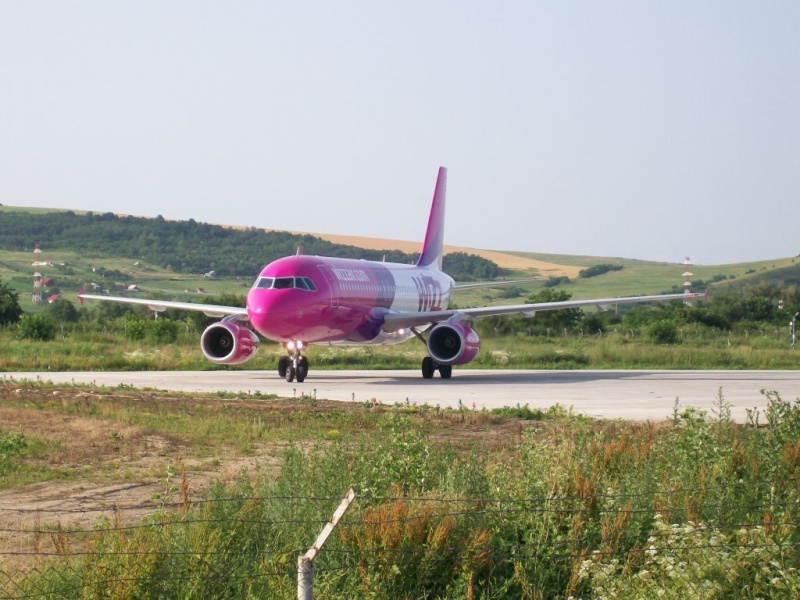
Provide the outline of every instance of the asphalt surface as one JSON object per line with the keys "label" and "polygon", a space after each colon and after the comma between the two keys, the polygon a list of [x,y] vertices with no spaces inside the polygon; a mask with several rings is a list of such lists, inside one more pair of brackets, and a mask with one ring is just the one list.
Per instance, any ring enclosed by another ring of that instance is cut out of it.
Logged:
{"label": "asphalt surface", "polygon": [[762,424],[768,400],[762,389],[777,391],[783,399],[793,401],[800,398],[800,371],[588,371],[492,370],[454,369],[452,380],[423,380],[418,371],[332,371],[312,370],[304,383],[287,383],[272,371],[135,372],[76,372],[0,373],[6,381],[24,379],[114,387],[124,386],[188,392],[233,392],[273,394],[283,397],[307,396],[337,401],[424,404],[479,410],[518,405],[544,409],[555,404],[571,407],[574,412],[602,418],[656,421],[671,417],[677,400],[681,409],[691,406],[707,411],[712,417],[719,405],[718,397],[722,396],[736,422],[746,422],[749,409],[759,408]]}

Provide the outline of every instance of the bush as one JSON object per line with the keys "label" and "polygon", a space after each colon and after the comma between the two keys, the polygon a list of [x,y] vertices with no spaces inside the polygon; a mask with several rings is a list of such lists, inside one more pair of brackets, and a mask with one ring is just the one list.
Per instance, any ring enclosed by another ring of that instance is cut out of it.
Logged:
{"label": "bush", "polygon": [[599,264],[580,271],[578,276],[581,278],[589,278],[604,274],[611,271],[618,271],[623,269],[622,265],[603,264]]}
{"label": "bush", "polygon": [[149,322],[147,328],[147,337],[152,341],[158,343],[173,343],[177,340],[178,334],[178,325],[175,321],[164,318],[160,318]]}
{"label": "bush", "polygon": [[668,320],[660,320],[650,325],[647,331],[648,337],[654,342],[658,344],[675,344],[678,340],[678,329],[675,324]]}
{"label": "bush", "polygon": [[130,340],[135,341],[140,341],[145,338],[147,331],[147,323],[141,319],[132,315],[128,315],[125,320],[125,337]]}
{"label": "bush", "polygon": [[0,474],[8,472],[12,467],[12,459],[23,454],[27,448],[27,442],[24,434],[20,431],[15,431],[9,432],[0,430]]}
{"label": "bush", "polygon": [[22,310],[19,304],[18,292],[12,289],[6,284],[0,284],[0,326],[18,322],[22,314]]}
{"label": "bush", "polygon": [[55,323],[49,316],[36,314],[25,314],[21,320],[19,326],[19,338],[37,341],[49,341],[55,339],[56,327]]}
{"label": "bush", "polygon": [[58,299],[48,305],[47,310],[48,315],[52,317],[57,322],[66,322],[73,323],[79,321],[79,314],[73,303],[64,299]]}

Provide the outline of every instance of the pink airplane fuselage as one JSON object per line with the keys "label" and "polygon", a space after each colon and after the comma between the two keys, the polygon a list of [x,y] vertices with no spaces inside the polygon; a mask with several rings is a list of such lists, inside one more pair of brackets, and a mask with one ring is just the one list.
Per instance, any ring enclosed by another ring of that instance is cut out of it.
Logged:
{"label": "pink airplane fuselage", "polygon": [[279,342],[300,341],[304,343],[379,344],[402,342],[412,333],[406,331],[387,333],[382,330],[384,314],[395,312],[418,312],[447,309],[454,281],[450,276],[434,268],[359,260],[299,255],[279,259],[264,267],[247,297],[247,312],[252,326],[266,338]]}

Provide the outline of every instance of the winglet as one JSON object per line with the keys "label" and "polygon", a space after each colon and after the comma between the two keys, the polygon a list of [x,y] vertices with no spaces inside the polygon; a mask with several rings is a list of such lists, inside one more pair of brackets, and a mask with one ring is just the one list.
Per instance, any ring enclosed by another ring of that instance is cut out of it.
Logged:
{"label": "winglet", "polygon": [[444,166],[439,169],[428,222],[426,233],[417,266],[429,267],[435,265],[440,271],[442,267],[443,253],[444,223],[446,194],[447,170]]}

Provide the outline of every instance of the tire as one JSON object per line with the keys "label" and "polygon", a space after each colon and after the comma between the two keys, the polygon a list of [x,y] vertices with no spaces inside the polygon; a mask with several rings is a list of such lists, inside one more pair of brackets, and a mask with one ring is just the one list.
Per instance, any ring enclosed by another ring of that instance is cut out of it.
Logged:
{"label": "tire", "polygon": [[422,360],[422,375],[424,379],[432,379],[435,373],[435,369],[434,362],[432,358],[428,356]]}
{"label": "tire", "polygon": [[295,368],[291,365],[289,365],[286,370],[285,377],[286,381],[290,383],[294,380],[295,376]]}
{"label": "tire", "polygon": [[450,379],[452,376],[452,365],[439,365],[439,372],[442,379]]}
{"label": "tire", "polygon": [[290,362],[289,356],[283,356],[279,359],[278,366],[278,371],[279,377],[283,378],[286,376],[286,372]]}
{"label": "tire", "polygon": [[298,383],[302,383],[308,375],[309,365],[308,361],[306,357],[301,357],[298,362],[296,373],[296,379]]}

